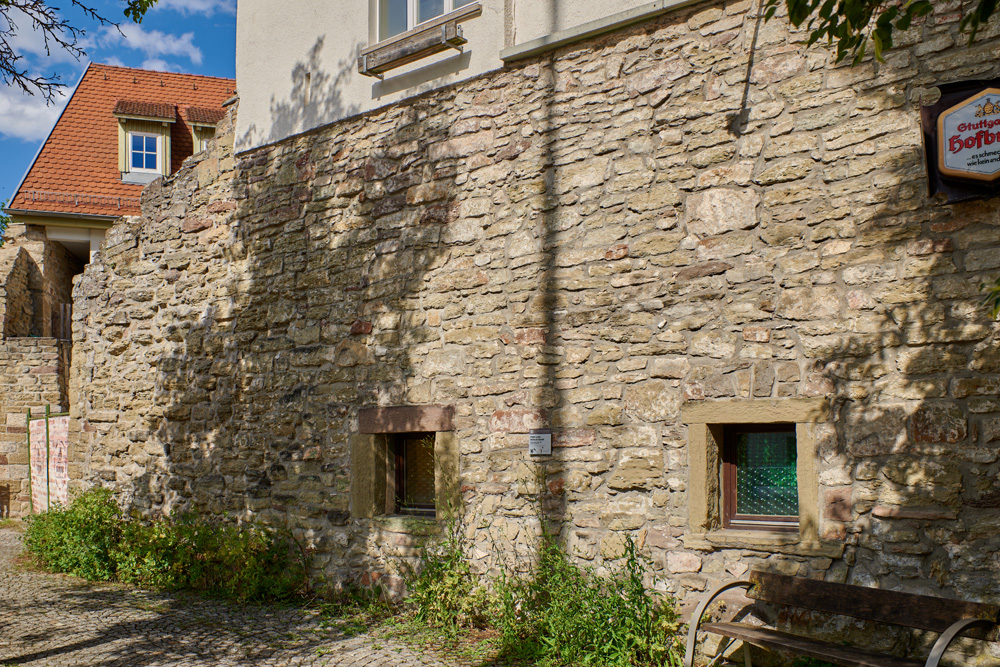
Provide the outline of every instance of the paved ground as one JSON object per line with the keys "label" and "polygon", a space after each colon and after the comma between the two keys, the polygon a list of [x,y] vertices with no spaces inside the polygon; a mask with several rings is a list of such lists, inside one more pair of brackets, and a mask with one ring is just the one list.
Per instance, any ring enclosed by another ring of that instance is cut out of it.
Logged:
{"label": "paved ground", "polygon": [[11,561],[21,550],[21,534],[11,530],[0,530],[0,665],[116,667],[193,666],[201,667],[238,666],[452,667],[447,663],[381,637],[366,635],[347,637],[309,611],[264,607],[239,607],[197,598],[149,592],[110,585],[95,585],[64,576],[24,572],[14,567]]}

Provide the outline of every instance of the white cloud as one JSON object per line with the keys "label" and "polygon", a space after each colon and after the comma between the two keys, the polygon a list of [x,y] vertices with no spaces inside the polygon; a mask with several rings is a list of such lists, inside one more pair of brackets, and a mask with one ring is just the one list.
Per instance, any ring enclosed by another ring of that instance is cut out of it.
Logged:
{"label": "white cloud", "polygon": [[236,0],[160,0],[153,8],[157,10],[162,9],[170,9],[181,13],[185,15],[194,14],[202,14],[210,16],[216,13],[221,13],[236,14]]}
{"label": "white cloud", "polygon": [[69,91],[64,95],[57,95],[55,103],[49,107],[37,92],[33,97],[9,86],[0,87],[0,135],[24,141],[39,141],[46,137],[54,125],[70,97]]}
{"label": "white cloud", "polygon": [[194,33],[190,32],[178,36],[156,30],[146,31],[139,25],[125,23],[120,26],[120,31],[113,27],[106,27],[102,29],[101,46],[108,48],[123,46],[143,52],[149,59],[154,59],[160,56],[178,56],[186,58],[196,65],[200,65],[204,59],[201,50],[193,43]]}
{"label": "white cloud", "polygon": [[109,56],[102,59],[104,64],[112,66],[125,67],[125,63],[119,58],[116,56]]}
{"label": "white cloud", "polygon": [[183,72],[182,68],[172,64],[162,59],[152,58],[144,61],[141,66],[141,69],[168,72]]}

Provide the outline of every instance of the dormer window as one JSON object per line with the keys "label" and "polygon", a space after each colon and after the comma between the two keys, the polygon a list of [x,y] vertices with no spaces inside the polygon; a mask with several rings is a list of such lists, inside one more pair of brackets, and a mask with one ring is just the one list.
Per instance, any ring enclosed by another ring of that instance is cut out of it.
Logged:
{"label": "dormer window", "polygon": [[378,40],[384,40],[411,29],[421,24],[466,5],[470,4],[475,0],[379,0],[379,23]]}
{"label": "dormer window", "polygon": [[160,154],[161,136],[137,132],[128,134],[130,145],[130,171],[160,174]]}
{"label": "dormer window", "polygon": [[224,118],[226,112],[224,108],[212,108],[188,107],[182,109],[181,113],[191,129],[194,154],[205,150],[209,141],[213,138],[217,124]]}
{"label": "dormer window", "polygon": [[170,174],[171,152],[171,127],[178,119],[175,105],[122,100],[117,102],[113,114],[119,121],[119,170],[124,183],[143,184]]}

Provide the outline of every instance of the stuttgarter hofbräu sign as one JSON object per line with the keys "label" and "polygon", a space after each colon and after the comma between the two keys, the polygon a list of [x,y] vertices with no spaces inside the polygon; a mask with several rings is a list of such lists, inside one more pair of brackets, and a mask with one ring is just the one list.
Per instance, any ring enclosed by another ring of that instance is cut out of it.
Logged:
{"label": "stuttgarter hofbr\u00e4u sign", "polygon": [[942,112],[938,119],[937,145],[939,171],[946,176],[990,182],[1000,178],[1000,88],[987,88]]}

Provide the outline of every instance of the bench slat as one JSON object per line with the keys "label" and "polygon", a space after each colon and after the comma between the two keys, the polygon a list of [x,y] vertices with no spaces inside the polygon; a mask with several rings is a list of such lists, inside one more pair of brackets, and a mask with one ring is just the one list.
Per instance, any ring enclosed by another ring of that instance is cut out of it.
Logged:
{"label": "bench slat", "polygon": [[708,632],[745,641],[765,648],[789,651],[798,655],[823,660],[847,667],[923,667],[924,662],[897,658],[868,652],[846,646],[831,644],[765,628],[738,623],[709,623],[703,625],[702,629]]}
{"label": "bench slat", "polygon": [[[842,615],[884,623],[940,632],[945,631],[954,621],[966,618],[979,618],[997,622],[1000,618],[1000,606],[848,585],[763,572],[755,571],[750,573],[750,581],[754,583],[746,595],[757,600]],[[967,636],[984,637],[982,632],[972,631]]]}

